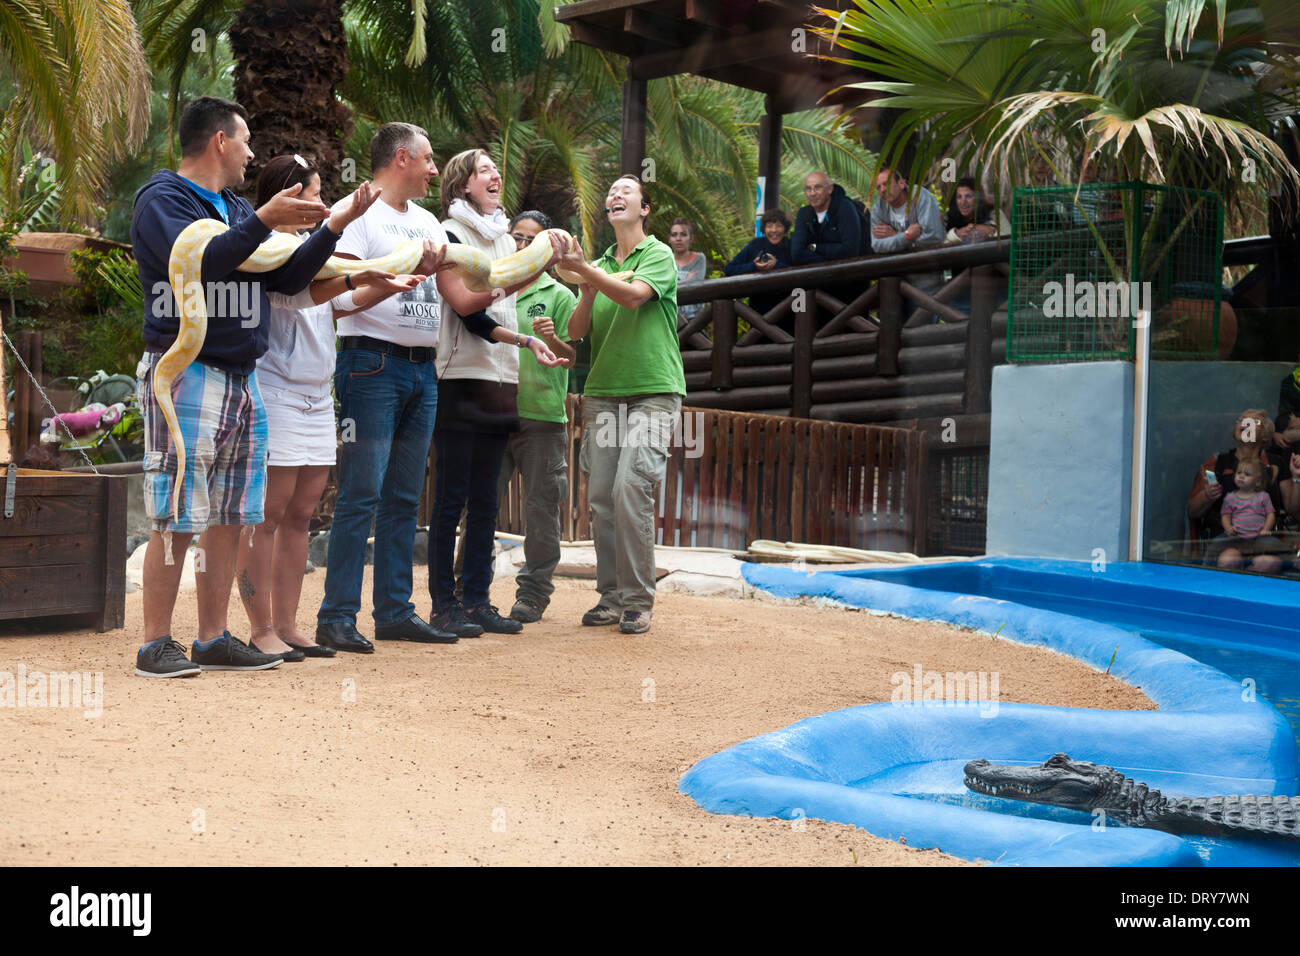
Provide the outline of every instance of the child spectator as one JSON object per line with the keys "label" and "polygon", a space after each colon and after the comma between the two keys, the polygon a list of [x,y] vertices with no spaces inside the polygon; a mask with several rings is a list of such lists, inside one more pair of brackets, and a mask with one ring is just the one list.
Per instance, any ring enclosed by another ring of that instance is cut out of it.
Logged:
{"label": "child spectator", "polygon": [[1221,520],[1224,533],[1234,538],[1250,541],[1272,531],[1276,521],[1276,514],[1270,498],[1264,490],[1266,467],[1261,459],[1248,459],[1238,464],[1236,475],[1237,489],[1224,496],[1221,512]]}

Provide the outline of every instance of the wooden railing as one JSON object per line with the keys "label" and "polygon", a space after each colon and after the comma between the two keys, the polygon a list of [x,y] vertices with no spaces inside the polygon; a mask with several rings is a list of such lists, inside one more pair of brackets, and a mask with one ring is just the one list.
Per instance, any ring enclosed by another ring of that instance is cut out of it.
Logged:
{"label": "wooden railing", "polygon": [[[659,544],[744,549],[755,539],[764,538],[882,550],[922,551],[926,540],[924,482],[927,449],[923,434],[915,430],[804,420],[684,407],[683,441],[674,441],[665,478],[656,497],[656,539]],[[568,509],[562,516],[562,535],[567,541],[591,539],[587,480],[577,466],[583,428],[581,398],[569,396]],[[525,534],[522,484],[517,474],[499,508],[498,531]],[[426,525],[432,508],[436,459],[431,451],[429,470],[421,498],[419,522]]]}
{"label": "wooden railing", "polygon": [[[1008,242],[991,242],[862,258],[756,275],[707,280],[678,286],[679,304],[705,303],[707,308],[679,330],[687,376],[688,404],[844,421],[889,421],[941,413],[987,413],[992,365],[1003,360],[1004,346],[995,342],[995,331],[1004,335],[1005,323],[994,321],[1005,300],[1003,277],[1009,257]],[[909,276],[951,270],[954,278],[932,293],[912,285]],[[756,294],[783,297],[762,315],[742,300]],[[929,312],[940,315],[947,327],[920,325]],[[736,318],[745,319],[750,329],[737,338]],[[713,334],[706,346],[697,335],[711,326]],[[954,305],[968,297],[968,312]],[[793,324],[792,333],[777,323]]]}

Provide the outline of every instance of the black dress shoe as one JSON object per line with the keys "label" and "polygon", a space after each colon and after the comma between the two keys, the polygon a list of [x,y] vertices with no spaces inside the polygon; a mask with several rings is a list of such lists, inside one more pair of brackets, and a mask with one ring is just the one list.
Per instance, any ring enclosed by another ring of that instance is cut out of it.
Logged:
{"label": "black dress shoe", "polygon": [[322,658],[331,658],[337,656],[337,652],[334,648],[316,644],[318,645],[304,646],[290,645],[304,653],[305,657]]}
{"label": "black dress shoe", "polygon": [[475,638],[481,636],[484,632],[484,628],[469,619],[460,604],[454,604],[435,614],[430,621],[431,625],[441,630],[455,634],[461,638]]}
{"label": "black dress shoe", "polygon": [[333,650],[368,654],[374,652],[374,645],[358,633],[354,625],[348,622],[331,622],[318,625],[315,637],[319,645]]}
{"label": "black dress shoe", "polygon": [[459,641],[456,634],[433,627],[413,613],[408,619],[393,624],[376,626],[375,640],[396,640],[420,643],[431,643],[450,644]]}
{"label": "black dress shoe", "polygon": [[291,650],[284,652],[267,652],[263,651],[257,645],[254,640],[250,637],[249,646],[253,649],[262,653],[280,657],[287,662],[299,662],[306,658],[305,650],[289,645]]}
{"label": "black dress shoe", "polygon": [[500,616],[496,607],[488,604],[465,608],[466,618],[483,628],[485,632],[500,634],[516,634],[523,631],[523,623]]}

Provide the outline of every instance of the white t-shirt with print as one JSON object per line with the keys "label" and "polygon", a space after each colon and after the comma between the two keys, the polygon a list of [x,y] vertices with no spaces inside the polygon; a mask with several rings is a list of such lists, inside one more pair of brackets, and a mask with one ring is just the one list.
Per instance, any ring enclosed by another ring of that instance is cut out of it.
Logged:
{"label": "white t-shirt with print", "polygon": [[[368,336],[408,347],[432,347],[436,345],[440,326],[442,304],[434,277],[430,277],[414,289],[391,296],[366,310],[338,318],[337,333],[340,337],[358,335]],[[408,203],[405,212],[399,212],[381,198],[374,202],[362,217],[349,225],[336,245],[336,252],[364,259],[379,258],[392,252],[401,242],[412,239],[429,239],[440,245],[447,242],[445,231],[435,216],[413,202]],[[350,309],[351,295],[344,295],[333,300],[337,308]],[[346,197],[334,205],[332,212],[338,212],[352,197]]]}

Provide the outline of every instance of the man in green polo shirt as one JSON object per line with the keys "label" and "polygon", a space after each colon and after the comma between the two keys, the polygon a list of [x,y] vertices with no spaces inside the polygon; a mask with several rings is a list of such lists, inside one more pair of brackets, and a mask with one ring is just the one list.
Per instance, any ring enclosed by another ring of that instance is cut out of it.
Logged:
{"label": "man in green polo shirt", "polygon": [[[526,624],[540,620],[554,591],[553,574],[560,560],[561,510],[567,511],[567,413],[568,367],[547,368],[532,362],[520,363],[517,404],[521,430],[510,435],[500,476],[498,499],[504,502],[509,481],[517,467],[523,479],[525,519],[524,566],[516,578],[516,600],[509,617]],[[573,293],[545,272],[517,294],[518,334],[541,337],[558,357],[572,365],[577,351],[566,341],[568,321],[577,300]],[[525,211],[514,218],[508,226],[518,248],[525,248],[541,231],[552,227],[549,218],[537,211]]]}
{"label": "man in green polo shirt", "polygon": [[617,178],[606,195],[606,212],[617,240],[598,261],[587,263],[575,243],[561,263],[582,278],[582,293],[567,330],[574,340],[590,334],[593,358],[585,386],[582,465],[589,477],[589,502],[592,509],[599,603],[582,617],[584,626],[619,624],[622,633],[639,634],[649,630],[655,592],[655,488],[664,480],[672,435],[679,420],[686,385],[677,335],[677,271],[670,248],[644,231],[650,205],[643,183],[635,175]]}

